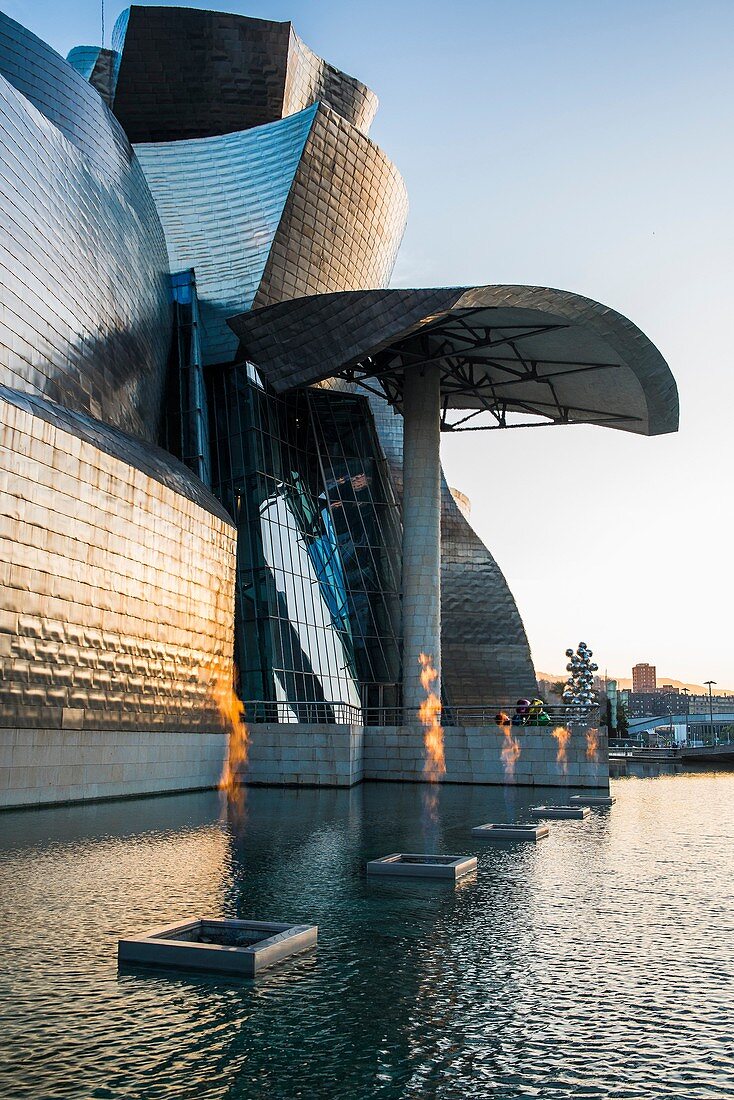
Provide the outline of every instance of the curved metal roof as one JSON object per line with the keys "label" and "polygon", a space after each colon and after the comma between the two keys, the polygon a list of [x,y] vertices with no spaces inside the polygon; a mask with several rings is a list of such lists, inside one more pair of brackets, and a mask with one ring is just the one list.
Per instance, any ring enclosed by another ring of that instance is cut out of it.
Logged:
{"label": "curved metal roof", "polygon": [[440,367],[444,431],[510,427],[525,423],[593,423],[646,435],[658,435],[678,430],[678,387],[666,362],[653,343],[628,318],[588,298],[560,290],[526,286],[497,285],[481,287],[343,292],[299,298],[236,316],[228,322],[240,339],[240,354],[253,361],[276,391],[311,384],[333,376],[380,387],[393,405],[400,407],[404,371],[436,364]]}

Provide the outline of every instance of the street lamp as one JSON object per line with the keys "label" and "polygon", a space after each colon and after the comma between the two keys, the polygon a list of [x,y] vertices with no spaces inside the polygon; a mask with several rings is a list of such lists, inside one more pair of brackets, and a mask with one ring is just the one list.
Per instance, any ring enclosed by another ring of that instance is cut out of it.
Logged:
{"label": "street lamp", "polygon": [[687,687],[681,689],[685,696],[685,705],[686,709],[685,714],[685,741],[687,746],[689,739],[689,725],[690,703],[689,697],[690,691]]}
{"label": "street lamp", "polygon": [[711,680],[703,682],[708,686],[709,690],[710,712],[710,716],[712,740],[712,744],[716,745],[716,739],[714,734],[713,719],[712,687],[718,682]]}

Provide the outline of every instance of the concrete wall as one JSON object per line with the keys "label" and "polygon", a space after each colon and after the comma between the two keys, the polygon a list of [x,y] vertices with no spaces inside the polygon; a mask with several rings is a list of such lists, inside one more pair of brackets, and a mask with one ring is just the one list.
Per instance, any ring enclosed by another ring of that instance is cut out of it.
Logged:
{"label": "concrete wall", "polygon": [[30,806],[186,790],[216,786],[221,773],[226,744],[225,734],[37,729],[7,729],[0,729],[0,807]]}
{"label": "concrete wall", "polygon": [[[500,785],[506,784],[594,787],[608,785],[608,751],[606,737],[600,734],[596,760],[588,760],[585,730],[573,732],[566,748],[566,761],[558,761],[558,744],[547,729],[512,729],[520,748],[520,753],[509,775],[503,763],[502,750],[506,743],[503,733],[495,727],[476,727],[447,727],[444,731],[446,774],[442,782]],[[407,727],[385,727],[365,729],[363,774],[365,779],[415,781],[422,781],[424,757],[421,731]]]}
{"label": "concrete wall", "polygon": [[[227,746],[224,734],[40,729],[0,729],[0,808],[130,796],[215,787],[218,783]],[[423,732],[411,727],[372,727],[324,725],[258,724],[251,726],[247,783],[253,785],[331,786],[350,787],[364,780],[418,782],[423,781]],[[512,776],[507,778],[502,762],[503,735],[493,727],[446,728],[445,739],[447,772],[444,781],[451,783],[586,787],[608,787],[607,738],[600,737],[599,762],[587,761],[584,732],[574,733],[569,742],[565,767],[557,761],[557,745],[548,732],[514,731],[522,748]]]}
{"label": "concrete wall", "polygon": [[[424,753],[422,731],[412,727],[366,727],[324,725],[258,724],[250,727],[250,749],[247,781],[251,784],[276,785],[280,784],[349,786],[364,780],[419,782],[423,780]],[[565,763],[557,760],[559,746],[549,732],[537,730],[512,730],[521,748],[511,776],[506,773],[501,756],[505,741],[503,734],[494,727],[449,727],[444,730],[447,772],[443,781],[448,783],[538,785],[590,787],[608,786],[608,754],[606,737],[599,735],[598,760],[588,760],[585,731],[573,732],[567,747]]]}
{"label": "concrete wall", "polygon": [[352,786],[365,779],[363,764],[365,735],[369,732],[360,726],[321,724],[251,724],[247,779],[249,785],[297,785]]}

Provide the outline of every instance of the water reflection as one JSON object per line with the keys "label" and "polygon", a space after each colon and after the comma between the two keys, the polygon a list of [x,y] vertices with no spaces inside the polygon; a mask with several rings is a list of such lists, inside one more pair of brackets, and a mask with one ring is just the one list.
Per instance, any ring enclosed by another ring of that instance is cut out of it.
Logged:
{"label": "water reflection", "polygon": [[[216,793],[2,815],[0,883],[5,930],[1,984],[5,1062],[0,1070],[0,1095],[11,1097],[221,1097],[230,1100],[359,1097],[419,1098],[632,1097],[733,1097],[728,975],[731,936],[732,773],[663,773],[654,778],[616,781],[617,806],[583,821],[555,821],[549,838],[538,844],[481,844],[470,837],[471,826],[507,816],[503,789],[443,787],[437,821],[439,843],[446,852],[478,855],[477,879],[453,890],[417,882],[368,883],[363,864],[395,850],[421,850],[421,786],[372,784],[349,790],[250,790],[250,816],[241,836],[222,821]],[[116,939],[164,920],[206,914],[314,922],[320,925],[319,949],[245,984],[198,976],[117,971]],[[568,791],[513,789],[518,817],[539,802],[564,800]]]}

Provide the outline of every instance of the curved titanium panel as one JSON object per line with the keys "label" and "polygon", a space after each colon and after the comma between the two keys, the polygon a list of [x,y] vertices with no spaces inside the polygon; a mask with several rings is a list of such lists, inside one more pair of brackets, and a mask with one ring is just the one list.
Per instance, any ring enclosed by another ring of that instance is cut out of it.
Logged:
{"label": "curved titanium panel", "polygon": [[345,74],[316,55],[291,28],[289,44],[288,67],[284,96],[283,114],[288,115],[318,101],[324,103],[366,136],[378,109],[378,99],[374,92],[358,80]]}
{"label": "curved titanium panel", "polygon": [[141,144],[135,150],[154,198],[165,233],[172,272],[194,267],[202,324],[200,333],[205,364],[232,360],[238,341],[225,321],[232,314],[251,307],[263,275],[271,248],[316,111],[316,106],[270,125],[236,133],[188,141]]}
{"label": "curved titanium panel", "polygon": [[235,132],[272,122],[322,100],[366,133],[377,109],[377,98],[365,85],[322,61],[302,43],[288,22],[279,23],[226,13],[193,9],[134,5],[121,14],[115,26],[111,42],[119,60],[113,109],[133,143],[186,140]]}
{"label": "curved titanium panel", "polygon": [[185,498],[224,522],[231,523],[229,514],[198,477],[193,477],[190,469],[162,448],[149,443],[144,444],[122,431],[88,416],[35,396],[25,394],[0,385],[0,400],[7,402],[60,430],[65,431],[109,456],[134,467],[166,488]]}
{"label": "curved titanium panel", "polygon": [[[243,349],[277,390],[315,382],[354,367],[376,379],[392,374],[393,399],[399,403],[400,375],[407,366],[417,367],[425,356],[441,364],[442,396],[450,408],[495,408],[536,413],[563,423],[574,421],[598,423],[640,434],[655,435],[678,430],[678,396],[674,378],[660,352],[631,321],[607,307],[576,294],[548,288],[520,286],[489,286],[472,288],[441,288],[332,294],[286,302],[230,320],[241,339]],[[457,359],[468,374],[458,385],[453,366]],[[418,352],[417,336],[426,338]],[[514,345],[522,339],[520,354]]]}
{"label": "curved titanium panel", "polygon": [[94,46],[79,46],[71,50],[67,56],[67,63],[98,91],[108,107],[111,107],[113,98],[113,84],[116,65],[116,56],[113,51]]}
{"label": "curved titanium panel", "polygon": [[[441,612],[442,686],[449,706],[462,706],[525,695],[536,692],[536,677],[526,632],[516,604],[503,573],[479,537],[461,514],[446,482],[442,477],[441,504]],[[397,493],[402,498],[403,420],[382,398],[371,394],[369,398],[380,443],[386,456]]]}
{"label": "curved titanium panel", "polygon": [[48,45],[20,24],[0,12],[0,74],[74,146],[100,174],[118,187],[125,188],[129,174],[130,146],[121,126],[86,79]]}
{"label": "curved titanium panel", "polygon": [[405,226],[407,201],[403,179],[378,147],[321,103],[273,124],[238,133],[183,142],[143,144],[135,147],[155,199],[166,234],[173,271],[194,267],[202,318],[203,362],[210,364],[232,360],[238,343],[226,321],[229,316],[253,305],[326,290],[384,285],[388,281]]}
{"label": "curved titanium panel", "polygon": [[0,18],[0,82],[0,203],[4,217],[0,246],[0,384],[41,395],[150,439],[156,439],[170,336],[170,298],[165,240],[145,178],[120,128],[96,92],[56,54],[11,20]]}
{"label": "curved titanium panel", "polygon": [[183,467],[171,461],[173,484],[191,487],[187,496],[168,486],[161,451],[81,418],[72,419],[63,409],[4,390],[0,396],[0,538],[3,568],[0,578],[0,725],[15,727],[66,728],[218,732],[223,727],[215,701],[223,684],[232,682],[233,609],[235,531],[211,497],[205,506],[194,501],[203,490]]}
{"label": "curved titanium panel", "polygon": [[405,229],[408,209],[407,191],[399,171],[378,147],[326,106],[319,105],[254,304],[256,308],[287,299],[333,291],[356,290],[387,286]]}

